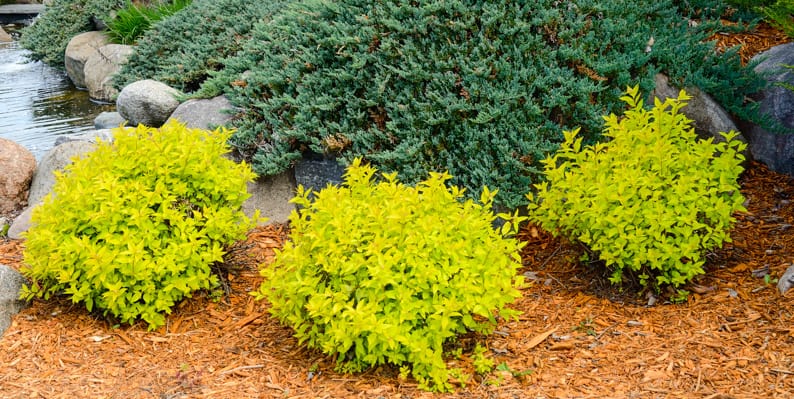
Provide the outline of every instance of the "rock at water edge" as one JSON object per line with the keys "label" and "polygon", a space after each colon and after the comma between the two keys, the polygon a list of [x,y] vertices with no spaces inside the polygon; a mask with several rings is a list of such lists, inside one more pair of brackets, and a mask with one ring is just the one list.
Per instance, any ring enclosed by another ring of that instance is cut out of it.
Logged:
{"label": "rock at water edge", "polygon": [[36,160],[32,153],[20,145],[12,141],[6,139],[0,138],[0,214],[10,212],[21,209],[26,206],[31,183],[36,166]]}
{"label": "rock at water edge", "polygon": [[123,88],[116,101],[117,110],[123,118],[129,121],[129,125],[134,127],[140,124],[152,127],[160,127],[171,115],[178,106],[179,102],[176,97],[180,94],[177,90],[163,83],[152,80],[135,81]]}
{"label": "rock at water edge", "polygon": [[98,51],[99,48],[111,42],[105,33],[97,31],[92,31],[83,33],[73,37],[69,42],[65,51],[65,63],[64,65],[67,75],[76,87],[82,89],[86,88],[85,75],[84,68],[87,60]]}

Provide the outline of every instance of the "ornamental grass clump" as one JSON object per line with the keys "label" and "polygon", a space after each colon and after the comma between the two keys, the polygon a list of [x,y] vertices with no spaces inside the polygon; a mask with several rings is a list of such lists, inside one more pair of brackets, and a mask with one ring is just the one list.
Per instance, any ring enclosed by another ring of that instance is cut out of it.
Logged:
{"label": "ornamental grass clump", "polygon": [[157,80],[186,93],[194,92],[211,73],[222,68],[222,59],[233,55],[242,48],[244,42],[249,38],[252,27],[258,21],[268,20],[275,11],[281,8],[282,0],[265,2],[245,0],[193,0],[191,4],[182,9],[174,15],[155,24],[140,37],[132,54],[114,77],[114,86],[120,90],[127,85],[136,81],[146,79]]}
{"label": "ornamental grass clump", "polygon": [[27,232],[24,259],[27,266],[21,271],[33,282],[21,292],[23,298],[41,297],[47,299],[53,295],[64,294],[76,303],[83,303],[89,311],[97,310],[131,324],[141,318],[153,329],[165,324],[165,316],[177,302],[198,290],[214,288],[218,279],[211,271],[211,266],[222,261],[225,251],[224,246],[244,236],[259,216],[250,219],[242,213],[241,206],[248,195],[246,186],[255,176],[248,165],[235,163],[221,156],[228,151],[226,141],[231,133],[225,130],[209,131],[188,128],[177,122],[170,122],[159,129],[143,127],[114,129],[114,143],[99,142],[95,150],[65,168],[64,173],[57,173],[53,191],[33,212],[31,229]]}
{"label": "ornamental grass clump", "polygon": [[153,25],[172,16],[190,4],[193,0],[168,0],[164,1],[157,1],[150,4],[138,4],[128,1],[125,7],[117,11],[115,17],[107,22],[107,33],[112,42],[120,44],[132,45],[136,44],[138,38],[145,34],[145,32],[151,29]]}
{"label": "ornamental grass clump", "polygon": [[637,88],[633,87],[621,98],[631,107],[620,118],[613,114],[606,116],[604,134],[610,141],[584,146],[577,130],[564,132],[565,140],[558,152],[544,159],[546,182],[535,185],[538,193],[529,195],[530,219],[554,234],[560,234],[584,244],[599,257],[612,272],[610,280],[616,284],[635,277],[642,285],[657,288],[662,285],[681,286],[704,271],[705,253],[730,241],[729,231],[735,222],[733,212],[744,211],[743,200],[737,180],[742,171],[743,151],[747,145],[737,140],[735,132],[722,133],[726,141],[698,140],[690,121],[680,111],[690,97],[682,90],[677,99],[655,100],[651,110],[645,110]]}
{"label": "ornamental grass clump", "polygon": [[469,330],[487,334],[492,331],[499,317],[514,318],[519,312],[504,307],[519,297],[523,279],[515,273],[521,265],[519,254],[520,243],[509,236],[515,232],[520,218],[515,215],[498,215],[509,220],[498,232],[491,227],[495,217],[491,210],[495,192],[483,189],[479,204],[471,199],[463,201],[461,189],[444,185],[451,177],[445,173],[434,173],[415,187],[406,186],[398,181],[395,173],[383,174],[381,181],[375,183],[375,169],[356,158],[348,169],[342,186],[330,186],[316,193],[299,187],[293,202],[301,208],[291,215],[291,238],[277,254],[274,263],[261,269],[265,279],[256,295],[272,302],[271,312],[285,324],[293,328],[299,341],[335,357],[339,371],[356,372],[385,363],[401,366],[403,374],[411,373],[424,389],[450,390],[449,374],[461,371],[447,369],[443,346]]}

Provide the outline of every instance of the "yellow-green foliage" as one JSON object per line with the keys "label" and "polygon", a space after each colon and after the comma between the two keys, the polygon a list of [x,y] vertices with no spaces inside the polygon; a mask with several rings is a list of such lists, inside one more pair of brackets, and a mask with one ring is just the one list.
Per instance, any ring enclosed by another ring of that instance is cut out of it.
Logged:
{"label": "yellow-green foliage", "polygon": [[650,278],[653,286],[667,284],[678,286],[703,273],[704,252],[730,241],[728,232],[734,223],[733,212],[745,210],[737,179],[742,170],[744,144],[734,139],[736,132],[723,133],[726,142],[714,143],[712,139],[698,141],[690,120],[678,112],[690,97],[682,90],[677,99],[668,99],[662,103],[656,98],[653,109],[645,110],[636,86],[621,98],[631,107],[621,119],[613,114],[607,116],[604,133],[611,141],[583,147],[576,130],[564,132],[565,142],[557,153],[544,161],[548,182],[536,185],[538,190],[536,198],[529,194],[531,218],[551,232],[560,233],[586,244],[614,271],[611,279],[613,283],[621,282],[624,272],[636,275],[645,286]]}
{"label": "yellow-green foliage", "polygon": [[58,173],[53,191],[32,214],[32,228],[28,231],[24,259],[28,266],[22,271],[33,283],[22,292],[24,298],[41,297],[46,299],[55,294],[67,294],[75,303],[83,302],[88,310],[97,309],[130,323],[141,317],[153,329],[163,324],[173,305],[196,290],[213,287],[218,281],[209,266],[222,260],[225,245],[243,236],[253,223],[239,209],[248,195],[245,184],[255,177],[248,165],[235,163],[220,156],[228,151],[226,141],[231,133],[223,130],[212,132],[189,128],[172,121],[158,130],[141,126],[136,129],[115,129],[113,143],[100,142],[95,150],[67,167],[64,173]]}
{"label": "yellow-green foliage", "polygon": [[451,175],[434,173],[413,188],[397,182],[396,173],[383,175],[383,181],[374,184],[375,169],[356,159],[349,168],[342,187],[330,186],[316,193],[300,188],[293,201],[303,209],[291,215],[292,229],[291,239],[277,255],[274,264],[261,270],[265,280],[257,293],[258,298],[266,297],[272,304],[271,312],[294,330],[300,341],[336,357],[338,370],[355,373],[371,366],[387,363],[408,367],[423,388],[438,390],[449,390],[449,372],[444,361],[443,345],[465,331],[491,332],[498,317],[515,317],[518,313],[504,307],[521,295],[517,288],[524,281],[515,273],[520,266],[519,241],[508,237],[517,228],[518,216],[499,215],[510,220],[499,232],[491,227],[494,217],[491,207],[495,193],[484,188],[479,204],[471,200],[462,201],[462,190],[444,185]]}

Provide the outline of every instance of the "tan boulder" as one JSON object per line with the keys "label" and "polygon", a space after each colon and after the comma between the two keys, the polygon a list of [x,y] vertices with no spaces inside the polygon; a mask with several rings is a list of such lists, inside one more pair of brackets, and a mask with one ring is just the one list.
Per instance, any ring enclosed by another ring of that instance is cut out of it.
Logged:
{"label": "tan boulder", "polygon": [[0,138],[0,180],[0,213],[6,213],[21,209],[26,205],[31,182],[36,168],[36,161],[32,153],[20,145],[12,141],[6,139]]}
{"label": "tan boulder", "polygon": [[109,38],[105,33],[97,31],[92,31],[83,33],[73,37],[69,42],[65,51],[65,67],[67,75],[76,87],[81,88],[86,88],[85,75],[84,67],[86,63],[91,56],[98,53],[99,49],[110,42]]}
{"label": "tan boulder", "polygon": [[113,87],[113,77],[120,69],[122,65],[133,51],[133,46],[117,44],[108,44],[101,47],[86,60],[84,67],[84,78],[86,86],[92,99],[103,102],[112,102],[118,94],[118,90]]}
{"label": "tan boulder", "polygon": [[0,43],[12,42],[14,40],[13,39],[10,34],[8,34],[0,25]]}

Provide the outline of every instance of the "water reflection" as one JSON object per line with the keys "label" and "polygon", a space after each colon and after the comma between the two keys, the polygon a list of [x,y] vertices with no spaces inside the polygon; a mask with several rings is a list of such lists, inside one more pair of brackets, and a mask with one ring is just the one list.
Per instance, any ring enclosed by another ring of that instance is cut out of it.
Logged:
{"label": "water reflection", "polygon": [[115,106],[96,104],[90,100],[87,92],[76,90],[62,71],[45,65],[40,62],[30,62],[25,56],[26,50],[20,49],[16,43],[0,43],[0,137],[14,141],[26,147],[39,159],[52,147],[59,136],[69,136],[82,134],[93,130],[93,120],[101,111],[112,111]]}

